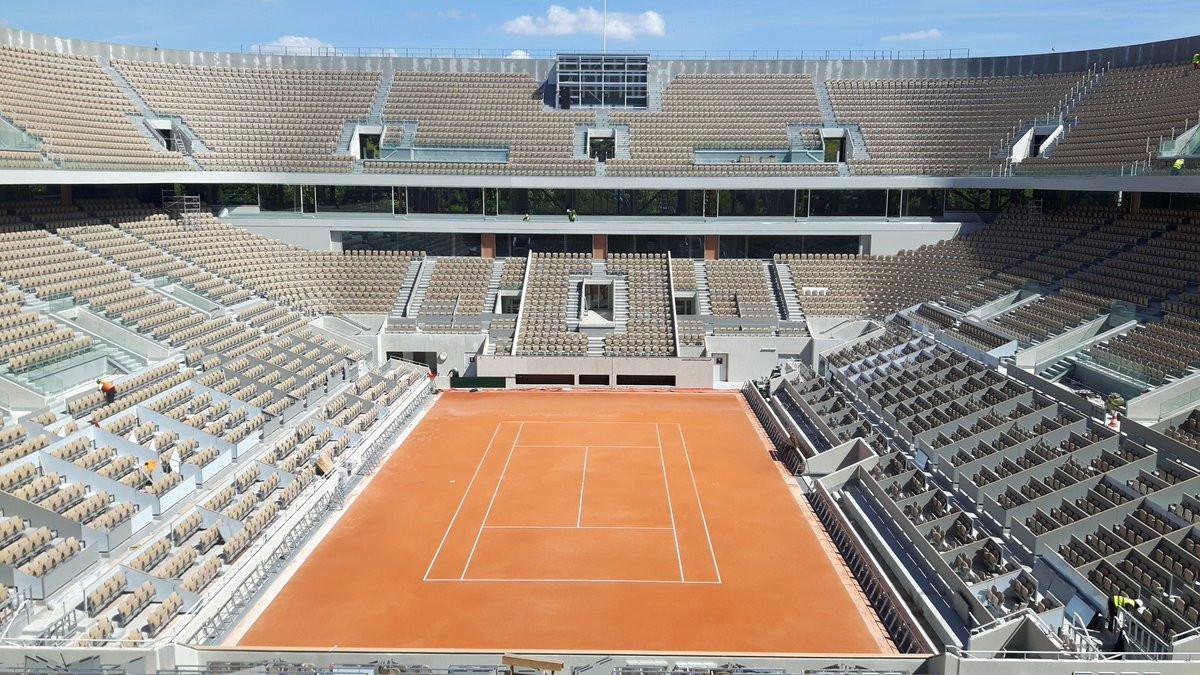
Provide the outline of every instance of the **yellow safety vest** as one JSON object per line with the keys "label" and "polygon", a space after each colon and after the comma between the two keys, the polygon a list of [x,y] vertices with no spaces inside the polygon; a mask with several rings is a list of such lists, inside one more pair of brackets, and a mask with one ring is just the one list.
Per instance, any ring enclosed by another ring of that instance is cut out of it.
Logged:
{"label": "yellow safety vest", "polygon": [[1185,165],[1185,159],[1177,159],[1174,163],[1174,168],[1178,170],[1182,170]]}
{"label": "yellow safety vest", "polygon": [[1197,53],[1193,55],[1193,59],[1192,60],[1193,64],[1200,64],[1200,53]]}
{"label": "yellow safety vest", "polygon": [[1117,595],[1119,596],[1113,596],[1113,605],[1119,609],[1130,609],[1136,607],[1136,600],[1126,597]]}

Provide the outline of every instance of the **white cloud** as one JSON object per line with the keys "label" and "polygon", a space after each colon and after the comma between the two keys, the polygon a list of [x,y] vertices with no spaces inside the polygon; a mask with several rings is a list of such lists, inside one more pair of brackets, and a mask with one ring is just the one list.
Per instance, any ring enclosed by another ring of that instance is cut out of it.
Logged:
{"label": "white cloud", "polygon": [[271,42],[251,45],[252,50],[272,51],[277,52],[289,51],[300,54],[313,52],[321,49],[330,50],[335,49],[333,45],[317,38],[309,36],[282,35]]}
{"label": "white cloud", "polygon": [[[564,36],[578,34],[602,35],[605,24],[603,12],[589,6],[571,9],[558,5],[550,5],[543,16],[522,15],[505,22],[501,27],[507,33],[530,36]],[[609,12],[607,22],[608,36],[616,40],[628,41],[643,36],[660,37],[666,34],[665,19],[657,12],[649,10],[638,14]]]}
{"label": "white cloud", "polygon": [[527,59],[531,58],[530,52],[520,49],[515,49],[510,52],[506,57],[512,59]]}
{"label": "white cloud", "polygon": [[943,36],[942,31],[936,28],[927,29],[885,36],[881,38],[884,41],[913,41],[939,39]]}

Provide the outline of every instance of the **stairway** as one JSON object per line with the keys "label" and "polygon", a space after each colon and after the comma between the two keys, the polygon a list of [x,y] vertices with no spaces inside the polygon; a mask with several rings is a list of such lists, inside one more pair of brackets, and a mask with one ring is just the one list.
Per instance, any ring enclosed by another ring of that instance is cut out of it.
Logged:
{"label": "stairway", "polygon": [[[394,81],[395,67],[389,65],[384,68],[381,81],[370,109],[369,116],[370,120],[382,120],[382,118],[386,105]],[[386,62],[390,64],[391,60],[387,58]]]}
{"label": "stairway", "polygon": [[588,356],[603,356],[605,352],[605,337],[596,335],[588,335]]}
{"label": "stairway", "polygon": [[101,64],[104,72],[112,79],[114,83],[126,96],[143,116],[150,117],[158,117],[148,104],[119,70],[112,66],[110,61],[104,60]]}
{"label": "stairway", "polygon": [[578,159],[584,159],[588,158],[586,143],[588,125],[584,124],[576,124],[573,133],[573,158]]}
{"label": "stairway", "polygon": [[627,332],[629,314],[629,297],[628,282],[625,277],[615,277],[613,284],[613,319],[615,332]]}
{"label": "stairway", "polygon": [[405,276],[398,293],[392,310],[389,315],[390,318],[403,318],[405,315],[405,310],[414,290],[418,274],[423,260],[414,260],[408,265]]}
{"label": "stairway", "polygon": [[356,121],[351,120],[344,122],[342,131],[340,133],[337,145],[337,154],[349,154],[351,151],[350,145],[352,141],[355,129],[359,123]]}
{"label": "stairway", "polygon": [[495,258],[493,262],[491,275],[489,279],[487,294],[485,298],[484,313],[494,313],[496,310],[496,304],[499,293],[500,282],[503,268],[503,259]]}
{"label": "stairway", "polygon": [[870,153],[864,136],[858,124],[846,124],[841,126],[845,129],[850,142],[850,158],[857,160],[871,159]]}
{"label": "stairway", "polygon": [[788,320],[803,320],[803,312],[798,299],[798,293],[790,270],[790,266],[786,263],[772,263],[777,283],[776,289],[778,294],[782,299],[785,314],[784,318]]}
{"label": "stairway", "polygon": [[666,86],[663,69],[651,62],[647,76],[647,107],[649,111],[661,112],[663,108],[662,94]]}
{"label": "stairway", "polygon": [[[133,105],[144,119],[159,119],[163,116],[155,112],[118,69],[112,66],[111,61],[106,59],[101,62],[102,69]],[[182,118],[178,118],[173,125],[178,132],[187,136],[192,152],[206,153],[210,151],[201,139],[183,122]],[[135,126],[143,136],[147,138],[155,147],[165,150],[161,138],[147,128],[145,124],[133,119]],[[200,171],[204,168],[189,154],[179,153],[192,169]]]}
{"label": "stairway", "polygon": [[1051,382],[1058,382],[1070,371],[1074,364],[1074,360],[1070,357],[1066,357],[1056,362],[1040,373],[1039,376],[1044,379]]}
{"label": "stairway", "polygon": [[821,115],[823,126],[832,127],[840,126],[839,125],[824,79],[820,79],[814,78],[813,83]]}
{"label": "stairway", "polygon": [[628,125],[623,124],[613,125],[614,133],[614,158],[619,159],[630,159],[630,130]]}
{"label": "stairway", "polygon": [[146,365],[145,361],[136,358],[127,352],[110,344],[106,344],[94,350],[105,354],[109,362],[124,373],[128,374],[140,369]]}
{"label": "stairway", "polygon": [[564,314],[569,330],[575,330],[579,327],[580,304],[581,282],[578,277],[573,276],[570,280],[569,288],[566,300]]}
{"label": "stairway", "polygon": [[697,309],[698,315],[712,315],[711,309],[710,294],[707,282],[707,278],[704,261],[696,259],[695,264],[696,286]]}
{"label": "stairway", "polygon": [[416,317],[420,315],[420,309],[436,264],[436,258],[426,257],[422,262],[406,312],[406,317]]}

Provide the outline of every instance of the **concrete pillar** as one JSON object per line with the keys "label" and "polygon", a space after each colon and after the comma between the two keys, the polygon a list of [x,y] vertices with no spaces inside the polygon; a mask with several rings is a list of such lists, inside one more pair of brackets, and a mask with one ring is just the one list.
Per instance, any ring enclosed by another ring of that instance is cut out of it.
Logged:
{"label": "concrete pillar", "polygon": [[716,260],[719,256],[719,235],[705,235],[704,242],[704,260]]}
{"label": "concrete pillar", "polygon": [[64,205],[71,205],[73,201],[72,192],[72,185],[60,185],[60,202]]}
{"label": "concrete pillar", "polygon": [[329,250],[337,252],[344,250],[343,239],[343,231],[330,230],[330,246]]}
{"label": "concrete pillar", "polygon": [[608,249],[607,234],[593,234],[592,251],[592,259],[602,260],[607,257]]}
{"label": "concrete pillar", "polygon": [[496,237],[495,233],[483,233],[481,236],[481,246],[480,255],[484,258],[494,258],[496,250]]}
{"label": "concrete pillar", "polygon": [[1126,192],[1124,195],[1124,200],[1130,213],[1140,213],[1142,192]]}

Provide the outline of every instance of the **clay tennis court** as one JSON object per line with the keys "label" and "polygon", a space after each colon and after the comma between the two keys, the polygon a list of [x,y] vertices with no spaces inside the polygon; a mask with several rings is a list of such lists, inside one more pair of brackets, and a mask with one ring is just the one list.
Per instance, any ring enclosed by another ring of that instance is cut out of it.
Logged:
{"label": "clay tennis court", "polygon": [[812,518],[796,502],[739,394],[711,392],[446,392],[239,639],[241,646],[554,651],[626,651],[758,653],[882,653],[894,651],[840,565],[821,543]]}

